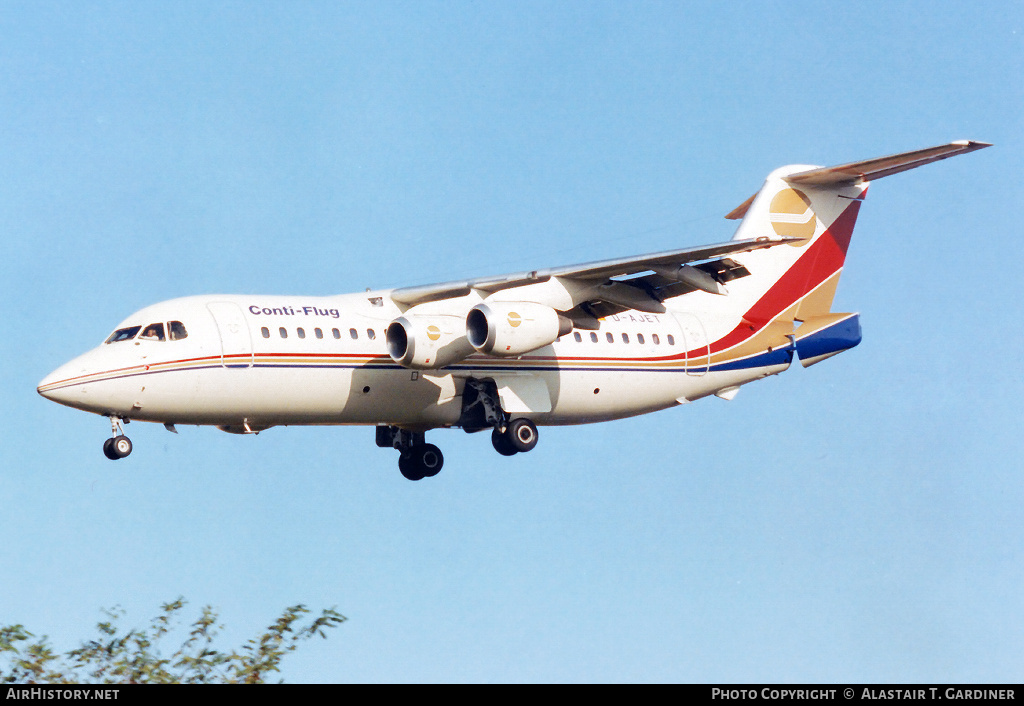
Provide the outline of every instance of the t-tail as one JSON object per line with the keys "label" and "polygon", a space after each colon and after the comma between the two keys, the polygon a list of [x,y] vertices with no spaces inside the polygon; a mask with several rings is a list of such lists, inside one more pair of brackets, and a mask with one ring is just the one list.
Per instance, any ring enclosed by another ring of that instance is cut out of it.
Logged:
{"label": "t-tail", "polygon": [[858,314],[832,312],[832,304],[859,211],[871,181],[937,161],[991,146],[979,141],[957,141],[944,145],[831,167],[792,165],[773,170],[757,193],[725,217],[742,220],[733,239],[746,239],[781,236],[793,239],[787,245],[732,256],[752,274],[729,284],[729,298],[743,311],[741,324],[713,347],[711,359],[723,362],[782,348],[794,349],[806,367],[859,344],[861,336]]}

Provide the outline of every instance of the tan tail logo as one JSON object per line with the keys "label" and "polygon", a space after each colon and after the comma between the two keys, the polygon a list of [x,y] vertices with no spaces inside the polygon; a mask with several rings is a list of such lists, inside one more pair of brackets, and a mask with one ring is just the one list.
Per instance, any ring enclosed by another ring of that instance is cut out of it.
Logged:
{"label": "tan tail logo", "polygon": [[786,188],[777,193],[772,200],[769,209],[769,219],[774,230],[778,235],[803,238],[803,242],[792,243],[797,247],[801,247],[807,244],[814,235],[817,223],[810,201],[805,194],[798,190],[790,188]]}

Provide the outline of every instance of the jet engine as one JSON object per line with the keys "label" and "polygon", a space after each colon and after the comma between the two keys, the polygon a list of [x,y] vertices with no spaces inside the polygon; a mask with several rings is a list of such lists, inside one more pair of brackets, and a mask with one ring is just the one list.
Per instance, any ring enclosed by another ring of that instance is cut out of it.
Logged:
{"label": "jet engine", "polygon": [[496,356],[511,357],[523,354],[553,343],[559,336],[572,332],[573,322],[548,306],[526,302],[484,302],[469,311],[466,320],[466,335],[469,342],[477,351]]}
{"label": "jet engine", "polygon": [[464,331],[460,325],[462,317],[441,315],[431,316],[421,316],[411,315],[398,317],[388,325],[385,335],[387,350],[394,361],[405,367],[417,369],[436,369],[458,362],[474,352],[466,340]]}

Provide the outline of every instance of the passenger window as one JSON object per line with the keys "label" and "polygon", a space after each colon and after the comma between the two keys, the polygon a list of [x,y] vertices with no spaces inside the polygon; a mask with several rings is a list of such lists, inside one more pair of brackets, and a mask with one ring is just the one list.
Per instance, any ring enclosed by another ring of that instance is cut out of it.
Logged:
{"label": "passenger window", "polygon": [[161,341],[165,341],[164,327],[164,323],[154,323],[149,325],[145,328],[140,336],[140,339],[156,340]]}
{"label": "passenger window", "polygon": [[574,340],[577,342],[581,342],[582,340],[581,334],[578,332],[574,332],[573,337],[574,335]]}
{"label": "passenger window", "polygon": [[319,328],[315,328],[314,331],[315,335],[317,339],[322,339],[323,337],[323,333],[321,329]]}
{"label": "passenger window", "polygon": [[350,333],[350,337],[354,340],[358,340],[358,333],[356,329],[352,328],[349,333]]}
{"label": "passenger window", "polygon": [[333,337],[336,339],[340,339],[341,338],[341,334],[339,330],[340,329],[334,328],[332,330]]}
{"label": "passenger window", "polygon": [[629,343],[629,338],[628,334],[624,333],[621,334],[623,344],[624,343]]}
{"label": "passenger window", "polygon": [[133,339],[140,330],[142,326],[132,326],[116,330],[104,343],[114,343]]}
{"label": "passenger window", "polygon": [[675,345],[675,341],[673,335],[669,334],[666,338],[669,345]]}
{"label": "passenger window", "polygon": [[594,342],[598,342],[598,337],[596,333],[592,332],[591,331],[590,337],[593,343]]}
{"label": "passenger window", "polygon": [[270,333],[268,328],[266,327],[262,327],[261,329],[261,333],[263,337],[264,338],[268,338],[270,337]]}
{"label": "passenger window", "polygon": [[660,340],[658,334],[652,334],[652,340],[655,345],[659,345],[660,344]]}
{"label": "passenger window", "polygon": [[186,329],[182,322],[178,321],[170,321],[168,325],[169,329],[169,339],[173,341],[176,340],[181,340],[186,338],[188,334]]}
{"label": "passenger window", "polygon": [[370,329],[367,329],[367,335],[370,340],[374,340],[375,338],[375,334],[374,330]]}
{"label": "passenger window", "polygon": [[612,333],[607,331],[606,336],[607,342],[612,343],[614,343],[614,337]]}
{"label": "passenger window", "polygon": [[305,333],[304,328],[301,327],[297,328],[297,334],[298,338],[303,339],[305,338]]}
{"label": "passenger window", "polygon": [[644,344],[644,338],[643,334],[637,334],[637,339],[639,344]]}
{"label": "passenger window", "polygon": [[286,328],[280,326],[279,330],[279,334],[282,339],[287,339],[288,335]]}

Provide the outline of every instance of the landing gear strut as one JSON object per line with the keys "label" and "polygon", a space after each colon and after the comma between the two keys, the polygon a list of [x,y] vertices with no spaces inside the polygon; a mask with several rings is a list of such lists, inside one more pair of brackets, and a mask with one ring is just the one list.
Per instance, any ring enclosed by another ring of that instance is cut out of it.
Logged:
{"label": "landing gear strut", "polygon": [[[110,416],[112,434],[112,438],[106,440],[103,445],[103,452],[106,457],[111,460],[118,460],[127,457],[132,451],[132,443],[128,437],[123,434],[121,423],[123,421],[117,417]],[[124,423],[128,423],[129,420],[123,419]]]}
{"label": "landing gear strut", "polygon": [[377,426],[376,431],[376,442],[379,447],[389,447],[397,449],[400,453],[398,465],[401,473],[406,479],[415,481],[434,476],[441,470],[444,461],[443,455],[437,446],[425,442],[424,432],[413,432],[393,426]]}

